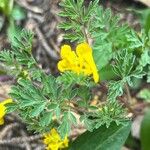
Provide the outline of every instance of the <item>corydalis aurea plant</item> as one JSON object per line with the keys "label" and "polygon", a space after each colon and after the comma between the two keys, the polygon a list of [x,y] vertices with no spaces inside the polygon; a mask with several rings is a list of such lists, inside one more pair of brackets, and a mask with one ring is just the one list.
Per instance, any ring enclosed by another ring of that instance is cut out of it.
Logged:
{"label": "corydalis aurea plant", "polygon": [[[61,69],[63,68],[61,75],[56,78],[55,76],[45,74],[39,67],[32,55],[31,50],[31,44],[33,36],[31,32],[23,31],[22,36],[25,40],[17,39],[18,46],[13,47],[13,50],[11,51],[6,50],[1,52],[0,57],[4,64],[8,66],[12,69],[11,73],[16,76],[17,80],[17,84],[13,86],[10,95],[14,102],[10,104],[7,104],[8,112],[17,111],[19,115],[28,126],[28,129],[33,130],[37,132],[44,133],[48,131],[52,128],[56,128],[60,133],[61,137],[65,137],[70,132],[72,124],[77,125],[77,119],[74,113],[78,113],[87,128],[91,131],[95,128],[97,121],[102,119],[101,115],[97,115],[102,112],[99,112],[99,107],[91,106],[91,91],[93,87],[95,87],[99,79],[98,71],[95,64],[90,46],[86,43],[79,44],[77,47],[77,52],[69,51],[71,53],[74,55],[76,60],[74,61],[72,56],[69,60],[66,57],[68,54],[68,49],[62,56],[62,60],[58,61],[58,66],[61,65]],[[119,106],[117,111],[122,113],[117,114],[117,118],[122,119],[122,116],[126,116]],[[62,62],[63,60],[67,61],[71,68],[66,68]],[[96,115],[96,122],[91,117]],[[82,53],[87,50],[88,53]],[[75,71],[73,67],[77,67]],[[106,124],[105,120],[102,124]],[[111,105],[113,108],[113,104],[108,104]],[[94,80],[96,83],[93,82],[93,78]],[[26,74],[23,73],[26,72]]]}
{"label": "corydalis aurea plant", "polygon": [[[37,63],[32,54],[32,44],[33,34],[28,31],[23,31],[20,38],[16,40],[17,44],[13,45],[11,51],[5,50],[0,53],[0,60],[4,62],[5,65],[9,66],[11,73],[18,79],[16,84],[12,88],[10,95],[15,102],[7,105],[8,109],[8,112],[16,111],[23,120],[28,125],[28,129],[33,130],[40,133],[44,133],[54,128],[58,131],[63,138],[70,133],[72,125],[77,125],[77,119],[75,114],[79,115],[80,119],[88,130],[92,131],[104,125],[109,127],[113,121],[118,125],[123,124],[128,120],[126,113],[122,107],[117,101],[117,97],[122,95],[124,91],[124,83],[130,84],[134,77],[143,77],[143,69],[147,69],[148,62],[143,66],[139,62],[143,56],[137,57],[131,52],[137,52],[134,46],[137,41],[139,49],[144,43],[141,44],[138,39],[141,38],[145,39],[144,36],[138,37],[135,31],[134,31],[130,32],[130,28],[125,25],[119,26],[117,17],[113,17],[109,10],[103,10],[98,4],[97,0],[92,2],[86,10],[83,4],[84,0],[64,0],[61,4],[64,10],[60,15],[66,17],[66,23],[59,26],[66,30],[75,31],[67,36],[69,40],[77,41],[77,46],[76,51],[72,51],[70,46],[63,46],[61,50],[61,59],[58,63],[58,69],[62,72],[57,78],[52,75],[47,75],[43,70],[39,68]],[[99,99],[97,105],[92,105],[92,89],[98,85],[99,77],[104,77],[102,70],[109,73],[105,74],[107,75],[112,73],[113,67],[109,64],[113,61],[115,65],[114,68],[116,75],[115,77],[120,80],[112,82],[110,79],[105,79],[110,85],[109,96],[109,100],[102,103]],[[93,44],[89,45],[89,38],[93,38]],[[123,72],[123,76],[120,77],[119,71]],[[125,54],[125,59],[121,59],[123,54]],[[131,38],[132,36],[134,39],[134,43]],[[114,93],[113,97],[110,93]],[[133,32],[136,34],[133,37]],[[122,68],[122,63],[125,69]],[[145,53],[146,49],[142,52]],[[125,62],[127,60],[129,64]],[[134,67],[132,63],[132,62],[134,62]]]}

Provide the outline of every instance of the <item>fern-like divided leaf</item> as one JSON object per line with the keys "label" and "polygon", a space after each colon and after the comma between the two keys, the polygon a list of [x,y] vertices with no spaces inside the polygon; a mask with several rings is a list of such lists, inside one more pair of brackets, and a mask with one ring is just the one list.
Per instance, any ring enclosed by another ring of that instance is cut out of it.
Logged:
{"label": "fern-like divided leaf", "polygon": [[118,125],[120,124],[124,124],[125,122],[129,120],[130,119],[126,117],[127,113],[125,109],[122,106],[122,105],[115,101],[107,101],[106,104],[102,105],[101,107],[96,109],[95,112],[92,112],[88,114],[85,113],[82,117],[81,115],[81,121],[83,121],[89,131],[93,131],[93,129],[97,129],[101,126],[104,125],[108,128],[112,122],[114,122]]}
{"label": "fern-like divided leaf", "polygon": [[10,66],[14,63],[14,53],[9,50],[4,50],[0,52],[0,60],[6,64]]}
{"label": "fern-like divided leaf", "polygon": [[36,62],[32,55],[32,47],[33,33],[30,31],[24,30],[20,33],[22,34],[18,37],[20,38],[16,37],[15,38],[15,45],[12,45],[12,49],[10,50],[4,50],[0,52],[0,61],[2,61],[6,67],[9,66],[10,68],[9,70],[5,70],[9,73],[7,74],[10,74],[19,78],[21,77],[24,71],[30,72],[28,71],[33,69],[30,68],[37,68],[36,66]]}
{"label": "fern-like divided leaf", "polygon": [[60,5],[63,9],[61,13],[60,11],[60,16],[65,18],[66,19],[64,23],[59,24],[59,28],[64,29],[66,31],[68,31],[64,37],[65,39],[69,39],[71,41],[77,41],[81,42],[85,41],[87,37],[86,36],[86,28],[88,28],[88,22],[91,20],[99,1],[100,0],[95,0],[92,2],[90,2],[89,6],[87,8],[82,4],[84,4],[84,0],[76,0],[78,1],[72,0],[63,0],[60,4]]}
{"label": "fern-like divided leaf", "polygon": [[35,36],[32,34],[34,33],[28,30],[22,30],[21,34],[19,38],[15,37],[15,42],[16,44],[11,46],[15,47],[13,48],[21,51],[26,51],[27,53],[31,53],[32,47],[33,36]]}
{"label": "fern-like divided leaf", "polygon": [[139,63],[137,66],[136,62],[136,58],[131,52],[130,54],[127,50],[123,50],[119,52],[118,52],[114,59],[115,63],[112,67],[114,72],[120,79],[117,81],[110,82],[109,85],[108,98],[109,100],[113,100],[117,98],[116,97],[120,96],[123,94],[123,90],[126,83],[127,84],[131,86],[133,86],[133,82],[132,79],[135,78],[142,78],[145,74],[144,70],[143,72],[143,68]]}

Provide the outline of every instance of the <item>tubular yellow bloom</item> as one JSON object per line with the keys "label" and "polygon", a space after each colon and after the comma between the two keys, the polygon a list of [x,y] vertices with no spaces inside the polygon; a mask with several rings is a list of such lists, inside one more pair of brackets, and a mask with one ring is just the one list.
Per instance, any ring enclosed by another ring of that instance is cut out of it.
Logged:
{"label": "tubular yellow bloom", "polygon": [[58,150],[68,147],[69,140],[68,140],[67,136],[62,140],[60,136],[56,130],[56,129],[53,128],[50,132],[51,133],[44,134],[44,141],[43,139],[44,144],[46,144],[47,145],[46,150]]}
{"label": "tubular yellow bloom", "polygon": [[4,101],[0,103],[0,125],[3,125],[4,123],[4,118],[3,117],[5,116],[6,112],[6,108],[5,104],[10,103],[12,103],[12,99],[8,99],[4,100]]}
{"label": "tubular yellow bloom", "polygon": [[66,71],[72,71],[78,73],[82,73],[88,76],[92,75],[95,82],[96,84],[99,80],[99,76],[98,71],[93,58],[92,51],[91,47],[86,43],[82,43],[78,45],[76,49],[76,53],[73,51],[72,51],[70,46],[69,45],[65,45],[61,47],[61,58],[63,59],[58,62],[58,67],[59,71],[63,72]]}

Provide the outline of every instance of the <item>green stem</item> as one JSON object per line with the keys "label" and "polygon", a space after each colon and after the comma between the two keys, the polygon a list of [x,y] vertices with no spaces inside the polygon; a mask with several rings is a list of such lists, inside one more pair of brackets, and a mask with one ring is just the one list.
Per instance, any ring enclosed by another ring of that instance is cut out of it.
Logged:
{"label": "green stem", "polygon": [[83,32],[85,39],[85,41],[89,44],[88,36],[87,35],[86,30],[84,25],[83,28]]}
{"label": "green stem", "polygon": [[127,97],[128,100],[131,105],[132,99],[132,98],[129,88],[128,84],[126,82],[125,86]]}

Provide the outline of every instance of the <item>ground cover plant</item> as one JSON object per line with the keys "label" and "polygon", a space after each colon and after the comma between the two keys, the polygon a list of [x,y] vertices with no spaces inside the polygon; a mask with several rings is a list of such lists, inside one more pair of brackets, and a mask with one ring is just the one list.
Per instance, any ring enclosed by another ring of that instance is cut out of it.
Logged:
{"label": "ground cover plant", "polygon": [[[60,59],[57,63],[57,67],[59,75],[48,74],[42,69],[33,55],[32,50],[32,46],[34,34],[30,30],[23,29],[19,37],[15,37],[10,50],[6,49],[0,52],[0,60],[6,67],[6,73],[16,78],[9,94],[11,97],[0,104],[0,125],[4,124],[4,117],[6,113],[16,112],[24,123],[27,125],[28,130],[38,133],[42,135],[43,142],[48,150],[68,149],[69,150],[111,150],[120,150],[126,141],[131,129],[131,123],[135,113],[131,106],[133,102],[130,89],[136,86],[137,81],[150,82],[150,30],[142,28],[140,32],[136,31],[126,23],[120,23],[119,15],[113,15],[110,9],[105,9],[99,5],[99,0],[92,0],[86,7],[84,0],[64,0],[59,3],[62,10],[58,15],[65,19],[57,26],[64,31],[64,38],[67,43],[62,45],[60,49]],[[73,128],[79,125],[83,125],[87,131],[80,135],[74,140],[70,139],[70,134]],[[94,91],[99,87],[108,88],[104,100],[98,99],[93,103]],[[147,131],[149,126],[143,122],[143,127],[141,133],[143,150],[148,150],[149,144],[147,141]],[[145,89],[140,95],[141,98],[149,97],[149,89]]]}

